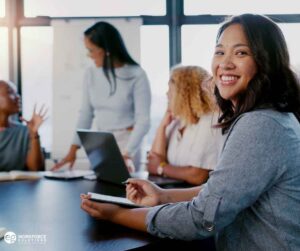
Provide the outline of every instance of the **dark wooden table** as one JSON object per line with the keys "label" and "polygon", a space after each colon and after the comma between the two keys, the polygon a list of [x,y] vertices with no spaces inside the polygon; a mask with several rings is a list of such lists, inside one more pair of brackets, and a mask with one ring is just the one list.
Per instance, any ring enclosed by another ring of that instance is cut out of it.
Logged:
{"label": "dark wooden table", "polygon": [[[96,220],[92,218],[80,209],[80,193],[85,193],[89,191],[108,193],[114,195],[124,194],[124,189],[110,185],[92,181],[83,180],[61,181],[42,179],[38,181],[27,181],[5,182],[0,182],[0,227],[4,227],[8,230],[14,232],[17,236],[22,234],[28,243],[19,243],[7,244],[4,240],[0,240],[0,250],[6,251],[15,250],[28,250],[32,251],[41,250],[58,251],[115,250],[125,250],[145,247],[150,244],[156,245],[159,239],[146,234],[106,222]],[[43,235],[47,240],[43,243],[36,243],[30,235]]]}
{"label": "dark wooden table", "polygon": [[[136,250],[195,250],[214,251],[213,239],[189,242],[156,238],[146,233],[136,231],[107,222],[94,219],[80,209],[80,199],[79,195],[88,191],[114,195],[125,195],[125,188],[120,187],[101,182],[84,180],[62,181],[42,179],[38,181],[28,181],[0,182],[0,227],[4,227],[8,230],[15,233],[19,241],[22,236],[22,242],[17,241],[12,244],[7,244],[4,240],[0,240],[0,251],[87,251],[91,250],[112,251],[135,249]],[[36,242],[37,238],[45,238],[45,241]]]}

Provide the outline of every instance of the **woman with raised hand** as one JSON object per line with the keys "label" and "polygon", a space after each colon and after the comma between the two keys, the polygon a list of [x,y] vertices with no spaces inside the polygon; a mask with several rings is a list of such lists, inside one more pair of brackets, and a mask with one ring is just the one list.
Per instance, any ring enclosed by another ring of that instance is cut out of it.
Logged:
{"label": "woman with raised hand", "polygon": [[[149,82],[145,72],[132,58],[129,54],[118,30],[112,25],[106,22],[99,22],[88,28],[84,33],[84,44],[88,51],[88,56],[94,61],[94,65],[86,70],[84,81],[82,103],[79,117],[76,128],[81,129],[90,129],[94,120],[98,130],[112,132],[116,138],[118,144],[125,160],[132,159],[138,166],[140,148],[143,138],[148,131],[150,126],[150,112],[151,94]],[[68,164],[72,167],[76,159],[76,153],[81,145],[79,137],[75,133],[73,142],[67,155],[58,163],[53,168],[53,170],[61,168],[63,165]]]}
{"label": "woman with raised hand", "polygon": [[212,128],[212,125],[217,122],[217,116],[219,113],[216,109],[216,103],[212,93],[209,88],[211,76],[206,70],[198,66],[176,66],[171,71],[169,83],[169,89],[167,93],[168,99],[168,108],[157,130],[151,150],[148,155],[148,162],[147,166],[148,170],[151,174],[174,178],[182,180],[193,185],[199,185],[203,183],[207,180],[209,173],[216,165],[218,156],[222,143],[221,129]]}
{"label": "woman with raised hand", "polygon": [[148,181],[130,180],[127,186],[128,197],[134,201],[147,204],[145,199],[151,205],[179,201],[183,202],[166,204],[150,208],[138,209],[127,209],[114,205],[89,201],[86,195],[82,196],[81,208],[92,216],[163,237],[189,240],[202,239],[214,235],[217,250],[300,250],[300,167],[300,97],[299,82],[290,67],[288,49],[283,35],[279,27],[270,19],[261,15],[245,14],[232,17],[223,24],[218,32],[212,66],[213,78],[218,105],[222,112],[217,125],[227,135],[216,169],[212,171],[206,184],[196,190],[168,190],[158,189]]}
{"label": "woman with raised hand", "polygon": [[38,131],[39,128],[45,119],[47,111],[43,105],[38,112],[35,105],[31,120],[21,119],[26,125],[10,120],[10,116],[18,114],[20,110],[20,98],[16,91],[16,87],[12,83],[0,80],[0,171],[21,170],[37,171],[44,169],[44,157],[41,149]]}

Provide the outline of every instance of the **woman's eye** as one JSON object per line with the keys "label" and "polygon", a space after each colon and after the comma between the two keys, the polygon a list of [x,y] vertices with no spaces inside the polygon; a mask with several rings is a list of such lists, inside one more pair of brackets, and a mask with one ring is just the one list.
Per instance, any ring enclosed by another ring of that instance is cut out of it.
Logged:
{"label": "woman's eye", "polygon": [[236,54],[237,55],[244,56],[242,55],[247,55],[249,54],[245,51],[237,51]]}
{"label": "woman's eye", "polygon": [[224,52],[222,51],[215,51],[215,53],[213,54],[218,55],[224,55]]}

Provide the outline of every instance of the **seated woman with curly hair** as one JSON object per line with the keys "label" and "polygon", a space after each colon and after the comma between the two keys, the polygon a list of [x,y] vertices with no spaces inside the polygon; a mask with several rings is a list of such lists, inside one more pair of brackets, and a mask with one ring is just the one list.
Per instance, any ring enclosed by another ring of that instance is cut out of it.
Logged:
{"label": "seated woman with curly hair", "polygon": [[157,130],[155,138],[150,152],[148,156],[148,171],[152,174],[161,175],[182,180],[193,185],[199,185],[203,183],[208,179],[209,171],[215,167],[222,142],[222,137],[220,129],[211,128],[217,121],[217,115],[215,102],[212,93],[209,89],[209,84],[211,77],[207,71],[200,67],[196,66],[178,66],[172,69],[169,82],[169,89],[167,93],[168,99],[168,108]]}

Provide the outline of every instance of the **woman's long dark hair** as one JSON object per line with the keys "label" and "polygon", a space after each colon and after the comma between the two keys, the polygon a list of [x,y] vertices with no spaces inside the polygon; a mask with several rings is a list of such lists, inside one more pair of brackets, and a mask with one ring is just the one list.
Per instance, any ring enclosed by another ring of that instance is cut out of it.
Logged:
{"label": "woman's long dark hair", "polygon": [[235,108],[231,101],[223,99],[220,94],[217,87],[215,87],[215,93],[217,101],[222,113],[219,119],[218,127],[222,128],[223,132],[228,130],[230,126],[237,117],[243,113],[257,109],[268,107],[272,108],[281,112],[290,112],[294,113],[300,123],[300,94],[299,81],[295,74],[290,67],[290,59],[285,39],[283,34],[279,27],[271,20],[265,16],[252,14],[245,14],[237,16],[233,16],[220,27],[217,37],[217,42],[226,28],[233,24],[240,24],[244,31],[257,66],[257,73],[250,82],[246,90],[242,93],[238,95]]}
{"label": "woman's long dark hair", "polygon": [[[138,65],[137,62],[132,59],[128,52],[121,36],[118,30],[112,25],[106,22],[101,22],[96,23],[85,31],[84,34],[93,44],[101,48],[105,51],[105,55],[104,59],[103,70],[106,77],[110,84],[110,93],[111,95],[115,93],[117,87],[116,84],[116,76],[114,68],[114,62],[119,61],[120,63],[124,63],[134,65]],[[111,81],[111,75],[113,79]]]}

